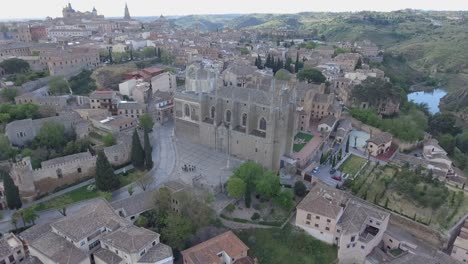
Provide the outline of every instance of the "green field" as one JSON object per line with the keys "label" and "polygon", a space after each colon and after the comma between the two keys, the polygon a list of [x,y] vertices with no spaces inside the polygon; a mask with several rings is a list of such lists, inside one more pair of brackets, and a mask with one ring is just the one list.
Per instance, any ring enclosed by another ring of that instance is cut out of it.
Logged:
{"label": "green field", "polygon": [[313,135],[308,134],[300,132],[298,133],[297,133],[294,139],[293,151],[295,152],[299,152],[313,137]]}
{"label": "green field", "polygon": [[345,174],[349,174],[351,177],[355,177],[354,176],[364,164],[366,161],[366,159],[360,157],[353,154],[352,153],[340,167],[338,170]]}
{"label": "green field", "polygon": [[288,263],[289,264],[322,264],[335,263],[337,256],[337,250],[336,246],[328,245],[316,239],[302,231],[288,225],[283,230],[274,228],[268,229],[249,229],[236,232],[240,239],[250,248],[249,255],[258,259],[259,263],[278,264]]}

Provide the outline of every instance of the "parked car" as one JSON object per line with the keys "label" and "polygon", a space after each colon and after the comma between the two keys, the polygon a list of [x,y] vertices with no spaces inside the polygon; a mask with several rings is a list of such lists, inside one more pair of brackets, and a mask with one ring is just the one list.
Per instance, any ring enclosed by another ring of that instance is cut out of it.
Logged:
{"label": "parked car", "polygon": [[332,168],[329,172],[330,174],[334,174],[336,171],[336,169]]}
{"label": "parked car", "polygon": [[340,176],[335,175],[331,177],[333,179],[340,182],[342,181],[342,177]]}
{"label": "parked car", "polygon": [[315,173],[319,172],[319,167],[315,167],[312,172]]}

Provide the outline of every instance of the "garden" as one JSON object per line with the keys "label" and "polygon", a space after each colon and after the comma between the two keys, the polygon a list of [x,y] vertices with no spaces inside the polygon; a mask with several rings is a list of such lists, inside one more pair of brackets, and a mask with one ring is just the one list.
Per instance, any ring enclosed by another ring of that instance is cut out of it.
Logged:
{"label": "garden", "polygon": [[347,174],[351,176],[353,178],[356,174],[366,162],[366,159],[363,158],[353,154],[350,154],[346,160],[342,163],[338,170],[342,172],[343,174]]}
{"label": "garden", "polygon": [[293,152],[299,152],[313,137],[313,135],[308,134],[300,132],[299,133],[298,132],[294,138]]}
{"label": "garden", "polygon": [[467,210],[468,206],[466,195],[463,191],[448,187],[433,176],[431,171],[418,168],[412,170],[407,167],[399,168],[392,165],[381,166],[374,162],[370,162],[355,179],[346,181],[345,185],[354,195],[426,225],[442,230],[446,230],[453,225],[454,225]]}
{"label": "garden", "polygon": [[312,264],[335,263],[337,256],[337,250],[336,246],[329,245],[322,242],[305,233],[305,232],[290,225],[286,225],[283,229],[272,228],[264,229],[248,229],[235,232],[239,237],[249,248],[249,255],[258,259],[259,263],[280,264],[284,263],[293,264],[301,264],[305,263]]}

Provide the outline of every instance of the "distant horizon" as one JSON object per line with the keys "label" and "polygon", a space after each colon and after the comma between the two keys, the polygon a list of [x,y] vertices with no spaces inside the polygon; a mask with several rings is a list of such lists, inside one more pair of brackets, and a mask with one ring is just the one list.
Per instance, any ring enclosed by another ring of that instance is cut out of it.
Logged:
{"label": "distant horizon", "polygon": [[169,1],[157,0],[70,0],[43,0],[39,1],[23,0],[11,1],[0,10],[0,21],[12,21],[38,19],[42,20],[48,17],[61,17],[62,8],[70,2],[74,9],[80,11],[90,11],[95,7],[100,15],[111,18],[123,17],[125,4],[128,4],[131,17],[150,17],[162,15],[169,17],[176,17],[192,15],[269,14],[293,14],[307,12],[321,13],[326,12],[336,13],[369,11],[386,12],[409,9],[428,11],[468,11],[468,1],[450,0],[441,1],[437,0],[397,0],[378,2],[371,0],[356,0],[352,1],[336,0],[321,1],[317,0],[293,0],[286,3],[276,0],[226,0],[222,1],[216,0],[173,0]]}
{"label": "distant horizon", "polygon": [[[337,14],[342,13],[353,13],[368,12],[385,13],[389,13],[407,10],[411,10],[427,12],[468,12],[468,10],[444,10],[424,9],[420,9],[407,8],[403,9],[400,9],[388,11],[363,10],[355,11],[305,11],[288,13],[282,12],[275,13],[271,12],[267,12],[235,13],[203,13],[197,14],[171,15],[166,15],[162,14],[156,15],[148,15],[132,16],[132,19],[143,18],[158,18],[162,15],[167,18],[177,18],[189,16],[232,16],[255,15],[257,14],[262,15],[292,15],[304,13],[333,13]],[[48,17],[16,18],[0,18],[0,22],[17,22],[33,20],[44,20]],[[122,19],[123,16],[103,16],[107,19]],[[53,19],[57,18],[61,18],[61,16],[57,17],[52,17]]]}

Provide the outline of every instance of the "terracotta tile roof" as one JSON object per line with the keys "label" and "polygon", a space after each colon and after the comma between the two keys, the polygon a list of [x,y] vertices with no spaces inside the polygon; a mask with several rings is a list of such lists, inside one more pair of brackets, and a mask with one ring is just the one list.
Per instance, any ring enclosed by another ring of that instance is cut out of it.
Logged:
{"label": "terracotta tile roof", "polygon": [[249,249],[232,231],[227,231],[227,232],[206,241],[188,249],[181,252],[185,263],[204,264],[217,264],[220,262],[219,253],[224,252],[231,257],[238,256]]}

